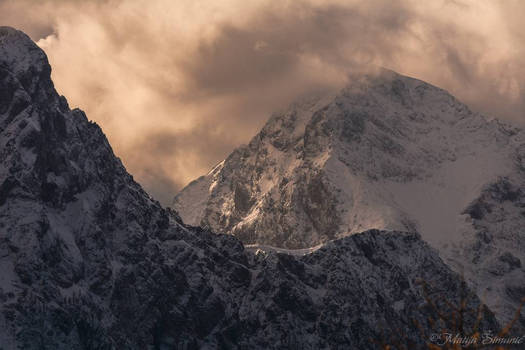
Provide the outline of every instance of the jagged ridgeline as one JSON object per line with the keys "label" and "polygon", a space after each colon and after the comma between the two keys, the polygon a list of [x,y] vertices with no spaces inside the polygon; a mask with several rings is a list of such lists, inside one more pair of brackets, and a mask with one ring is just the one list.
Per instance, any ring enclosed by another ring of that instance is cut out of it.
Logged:
{"label": "jagged ridgeline", "polygon": [[[321,245],[329,241],[369,229],[417,231],[455,271],[462,274],[503,323],[510,322],[525,293],[525,133],[520,129],[483,116],[473,111],[446,91],[425,82],[386,70],[353,76],[345,87],[336,93],[321,94],[294,102],[288,109],[274,114],[248,145],[239,147],[207,174],[192,182],[176,195],[173,206],[187,224],[209,227],[212,231],[234,235],[246,244],[293,249],[304,249]],[[518,319],[525,331],[525,315]]]}
{"label": "jagged ridgeline", "polygon": [[[443,298],[442,311],[460,303],[465,288],[460,279],[417,234],[373,230],[335,241],[308,255],[300,256],[270,252],[249,253],[237,238],[230,235],[219,235],[184,225],[175,212],[163,208],[136,183],[113,152],[103,132],[78,109],[70,110],[65,98],[58,95],[50,78],[51,69],[44,53],[25,34],[11,28],[0,27],[0,349],[375,349],[381,341],[402,337],[404,342],[423,345],[439,325],[429,321],[438,318],[427,300]],[[500,328],[491,312],[483,309],[481,327],[495,330]],[[478,310],[481,301],[472,294],[467,306]],[[419,280],[432,286],[430,295],[422,289]],[[466,324],[474,327],[476,316],[464,318]]]}

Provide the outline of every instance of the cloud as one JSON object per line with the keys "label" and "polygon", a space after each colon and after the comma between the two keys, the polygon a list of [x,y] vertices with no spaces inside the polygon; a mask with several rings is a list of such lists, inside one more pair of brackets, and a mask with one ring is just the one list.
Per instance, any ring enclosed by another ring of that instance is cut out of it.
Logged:
{"label": "cloud", "polygon": [[17,27],[27,32],[47,53],[53,68],[53,78],[58,90],[67,97],[71,105],[84,109],[90,118],[101,124],[115,150],[128,168],[153,196],[167,204],[180,187],[207,171],[240,144],[248,142],[273,111],[283,108],[297,96],[310,92],[337,88],[345,84],[346,74],[367,64],[383,66],[430,82],[446,89],[479,111],[518,123],[525,123],[525,69],[522,61],[525,51],[525,42],[520,15],[525,12],[525,3],[515,0],[496,2],[485,0],[423,2],[414,0],[390,2],[345,0],[252,1],[230,0],[220,2],[209,0],[184,1],[98,0],[84,1],[32,0],[0,0],[0,23]]}

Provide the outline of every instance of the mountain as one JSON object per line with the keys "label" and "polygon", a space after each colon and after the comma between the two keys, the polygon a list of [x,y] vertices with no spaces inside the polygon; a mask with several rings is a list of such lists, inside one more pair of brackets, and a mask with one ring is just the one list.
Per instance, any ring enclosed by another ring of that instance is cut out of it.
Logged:
{"label": "mountain", "polygon": [[213,231],[235,235],[245,243],[297,249],[319,246],[331,240],[369,229],[418,231],[456,271],[463,274],[504,323],[510,321],[525,293],[525,271],[521,263],[525,258],[523,243],[525,239],[524,183],[525,179],[525,139],[523,131],[476,113],[445,91],[427,83],[386,70],[351,77],[348,85],[336,94],[327,94],[297,101],[284,112],[274,114],[248,145],[240,147],[207,174],[192,182],[175,197],[173,206],[187,224],[209,227]]}
{"label": "mountain", "polygon": [[[430,334],[450,325],[454,318],[430,322],[440,311],[445,312],[465,301],[474,311],[481,307],[480,300],[417,234],[371,230],[332,242],[314,252],[301,256],[279,252],[246,250],[238,238],[184,225],[175,211],[163,208],[136,183],[113,152],[103,132],[78,109],[70,110],[65,98],[57,94],[50,78],[51,69],[44,53],[23,33],[9,27],[0,27],[0,349],[294,349],[379,348],[379,342],[398,340],[420,344],[426,343]],[[483,307],[481,328],[499,330],[499,325],[490,311]],[[475,326],[477,313],[463,318],[471,328]]]}

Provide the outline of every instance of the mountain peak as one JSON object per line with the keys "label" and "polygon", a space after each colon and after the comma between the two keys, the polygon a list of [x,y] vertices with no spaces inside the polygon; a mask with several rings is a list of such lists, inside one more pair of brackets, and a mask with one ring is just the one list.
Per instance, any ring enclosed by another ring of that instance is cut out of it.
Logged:
{"label": "mountain peak", "polygon": [[9,36],[16,36],[25,37],[29,38],[26,34],[12,27],[6,26],[0,26],[0,38],[2,38],[2,39]]}
{"label": "mountain peak", "polygon": [[[513,281],[524,278],[523,271],[517,272],[516,265],[493,268],[495,261],[516,261],[525,259],[520,248],[523,236],[517,228],[523,226],[521,191],[507,189],[523,187],[523,151],[525,143],[523,131],[509,128],[475,113],[446,91],[425,82],[384,69],[350,75],[348,84],[339,93],[316,101],[295,103],[285,112],[275,114],[249,144],[236,150],[215,170],[193,182],[176,195],[173,205],[187,224],[206,226],[215,231],[232,234],[249,244],[291,249],[305,249],[369,229],[416,231],[459,271],[464,271],[482,294],[489,293],[496,302],[490,304],[506,322],[523,293],[515,291],[512,297],[492,292],[489,286],[499,285],[517,291]],[[486,237],[486,231],[498,238]],[[471,250],[460,251],[460,247],[467,247]],[[491,248],[479,249],[484,244]]]}
{"label": "mountain peak", "polygon": [[33,61],[36,63],[43,63],[45,56],[43,52],[29,36],[23,32],[11,27],[5,26],[0,26],[0,46],[2,49],[2,54],[0,57],[1,62],[9,62],[14,59]]}
{"label": "mountain peak", "polygon": [[[419,80],[385,69],[378,69],[351,75],[348,84],[339,93],[321,98],[293,103],[287,111],[274,114],[261,131],[248,145],[233,152],[218,172],[214,172],[193,183],[176,196],[174,206],[191,225],[207,225],[217,231],[237,234],[248,243],[282,245],[288,248],[303,248],[316,245],[330,239],[368,228],[415,229],[414,221],[404,219],[405,213],[394,203],[379,211],[370,202],[382,206],[393,201],[372,188],[363,193],[357,193],[357,188],[377,187],[374,181],[382,180],[403,183],[428,177],[442,164],[475,151],[467,140],[474,136],[472,131],[484,124],[483,118],[471,112],[469,108],[444,90]],[[358,214],[347,206],[368,210]],[[187,201],[200,204],[199,208],[186,205]],[[492,135],[478,135],[485,140]],[[283,206],[282,210],[275,208],[276,203]]]}
{"label": "mountain peak", "polygon": [[[32,97],[41,94],[41,90],[47,91],[52,90],[53,85],[50,78],[51,70],[47,57],[43,50],[40,48],[24,33],[11,27],[0,27],[0,69],[8,71],[18,80],[28,94]],[[6,77],[4,72],[0,78]]]}

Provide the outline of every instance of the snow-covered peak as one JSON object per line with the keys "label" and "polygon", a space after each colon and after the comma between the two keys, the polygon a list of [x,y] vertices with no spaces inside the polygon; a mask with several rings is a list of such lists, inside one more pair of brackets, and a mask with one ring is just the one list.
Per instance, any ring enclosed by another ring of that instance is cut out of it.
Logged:
{"label": "snow-covered peak", "polygon": [[[495,120],[490,120],[473,111],[444,90],[419,80],[384,70],[351,77],[349,84],[336,94],[318,100],[294,103],[286,112],[275,114],[247,146],[235,150],[213,174],[198,179],[175,196],[174,207],[186,223],[208,227],[215,231],[235,235],[247,244],[305,251],[335,239],[370,229],[417,231],[460,273],[464,273],[480,294],[490,294],[489,304],[504,322],[509,321],[524,292],[516,286],[514,281],[525,282],[525,271],[517,261],[525,261],[520,245],[525,239],[524,232],[516,227],[525,227],[520,201],[510,200],[491,202],[484,197],[485,190],[507,178],[515,187],[523,186],[525,150],[525,139],[523,131]],[[496,207],[499,212],[473,219],[468,212],[489,211]],[[473,211],[466,209],[479,202],[481,207]],[[500,239],[483,239],[488,235],[496,235]],[[500,266],[495,274],[491,266]]]}
{"label": "snow-covered peak", "polygon": [[[217,170],[192,183],[175,197],[174,206],[189,224],[208,226],[220,232],[237,234],[248,243],[274,245],[290,248],[304,248],[316,245],[337,236],[372,228],[405,229],[422,229],[422,235],[435,233],[424,229],[429,218],[421,216],[418,196],[420,186],[430,189],[423,196],[429,196],[441,191],[446,194],[436,202],[443,206],[449,199],[460,207],[473,198],[481,186],[513,167],[515,146],[522,140],[519,132],[509,133],[500,124],[488,121],[443,90],[419,80],[403,76],[387,69],[370,74],[355,76],[340,93],[294,102],[286,112],[274,114],[249,144],[234,151]],[[436,221],[454,221],[452,216],[439,217]],[[406,195],[413,186],[415,195]],[[426,205],[422,211],[428,212],[432,207]],[[464,198],[456,202],[457,193]],[[470,171],[474,165],[477,172]]]}

